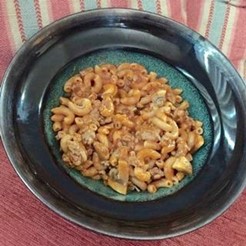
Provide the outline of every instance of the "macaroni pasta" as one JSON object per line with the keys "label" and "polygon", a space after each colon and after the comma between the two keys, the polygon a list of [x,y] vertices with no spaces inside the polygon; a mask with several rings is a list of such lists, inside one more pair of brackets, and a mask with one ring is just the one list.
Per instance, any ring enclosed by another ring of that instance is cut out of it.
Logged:
{"label": "macaroni pasta", "polygon": [[76,169],[83,175],[96,180],[100,180],[117,192],[124,194],[132,190],[154,192],[163,187],[170,187],[177,184],[187,175],[192,175],[192,154],[198,150],[204,143],[202,122],[192,119],[188,114],[189,103],[181,97],[182,90],[178,88],[171,88],[166,78],[159,78],[155,72],[148,72],[142,65],[135,63],[124,63],[117,66],[110,64],[105,64],[87,68],[69,79],[64,86],[64,90],[69,96],[60,98],[60,105],[52,109],[53,129],[56,133],[56,137],[59,141],[63,160],[70,167]]}

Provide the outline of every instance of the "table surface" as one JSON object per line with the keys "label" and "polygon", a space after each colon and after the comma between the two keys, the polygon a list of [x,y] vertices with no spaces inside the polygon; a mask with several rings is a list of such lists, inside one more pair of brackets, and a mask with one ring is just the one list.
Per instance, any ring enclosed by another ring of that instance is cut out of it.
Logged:
{"label": "table surface", "polygon": [[[166,16],[184,24],[199,32],[217,46],[231,61],[242,76],[246,78],[245,70],[246,58],[246,0],[215,1],[211,0],[0,0],[0,80],[15,53],[24,42],[41,28],[55,20],[67,15],[89,9],[109,7],[120,7],[146,10]],[[16,174],[7,158],[3,146],[0,142],[0,246],[9,246],[16,245],[21,246],[52,245],[74,245],[139,245],[150,246],[203,245],[231,245],[235,246],[246,245],[246,194],[245,190],[236,201],[225,213],[208,225],[193,232],[170,239],[154,241],[138,241],[113,238],[92,232],[68,222],[44,206],[24,185]]]}

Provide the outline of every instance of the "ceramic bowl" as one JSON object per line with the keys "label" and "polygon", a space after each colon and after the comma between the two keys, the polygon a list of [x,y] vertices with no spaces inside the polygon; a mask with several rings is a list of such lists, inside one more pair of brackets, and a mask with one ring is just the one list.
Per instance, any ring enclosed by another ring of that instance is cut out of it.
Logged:
{"label": "ceramic bowl", "polygon": [[[150,13],[135,10],[117,9],[100,9],[72,15],[51,24],[40,31],[24,44],[12,61],[4,76],[1,88],[0,103],[0,127],[2,140],[11,163],[22,180],[35,195],[51,209],[67,219],[91,230],[118,237],[140,239],[157,239],[175,236],[194,230],[210,222],[226,210],[235,201],[246,185],[246,98],[245,100],[246,88],[242,79],[226,57],[207,40],[192,30],[170,19]],[[83,68],[102,63],[119,64],[126,61],[142,63],[148,69],[168,78],[172,86],[183,88],[183,97],[191,103],[190,112],[191,116],[204,122],[204,131],[205,145],[194,157],[194,175],[185,179],[177,186],[172,189],[161,189],[154,194],[132,192],[126,196],[120,195],[106,187],[99,181],[94,181],[84,178],[75,171],[66,168],[61,159],[58,145],[51,130],[50,109],[58,104],[58,100],[62,93],[62,86],[68,78]]]}

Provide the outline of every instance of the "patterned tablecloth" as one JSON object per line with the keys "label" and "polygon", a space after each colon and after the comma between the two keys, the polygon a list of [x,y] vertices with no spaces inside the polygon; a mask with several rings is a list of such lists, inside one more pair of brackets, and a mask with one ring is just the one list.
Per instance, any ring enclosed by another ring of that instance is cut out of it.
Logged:
{"label": "patterned tablecloth", "polygon": [[[94,8],[115,7],[131,8],[151,11],[169,17],[186,25],[199,32],[217,46],[231,61],[242,76],[246,79],[246,0],[148,0],[0,0],[0,81],[11,59],[20,46],[29,38],[40,29],[53,21],[70,14]],[[32,195],[16,175],[7,158],[1,143],[0,146],[0,246],[9,246],[16,245],[20,246],[77,245],[143,245],[148,246],[205,245],[213,246],[226,245],[235,246],[246,245],[246,191],[240,197],[224,214],[208,225],[200,229],[182,236],[165,240],[142,242],[112,238],[95,233],[79,227],[65,220],[51,211]]]}

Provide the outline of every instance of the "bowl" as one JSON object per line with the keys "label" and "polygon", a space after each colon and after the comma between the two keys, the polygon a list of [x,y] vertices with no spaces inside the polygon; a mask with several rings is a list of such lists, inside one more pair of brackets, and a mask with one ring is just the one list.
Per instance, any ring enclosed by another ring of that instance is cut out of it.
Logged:
{"label": "bowl", "polygon": [[[244,189],[246,182],[246,134],[246,87],[242,79],[226,57],[206,39],[190,29],[168,18],[142,11],[121,9],[99,9],[72,15],[55,22],[41,30],[23,45],[9,65],[2,82],[0,98],[0,131],[5,150],[14,168],[27,187],[46,205],[61,216],[86,228],[112,236],[136,239],[158,239],[176,236],[196,229],[210,222],[224,212],[235,200]],[[66,79],[83,67],[104,62],[120,63],[128,60],[144,64],[148,69],[156,71],[170,80],[170,84],[184,89],[184,95],[191,103],[191,115],[205,121],[205,147],[195,155],[195,176],[186,180],[176,189],[170,190],[164,189],[154,195],[133,193],[126,196],[117,195],[96,182],[92,182],[65,168],[60,158],[58,147],[50,128],[50,108],[57,104],[59,96],[63,93],[59,89]]]}

